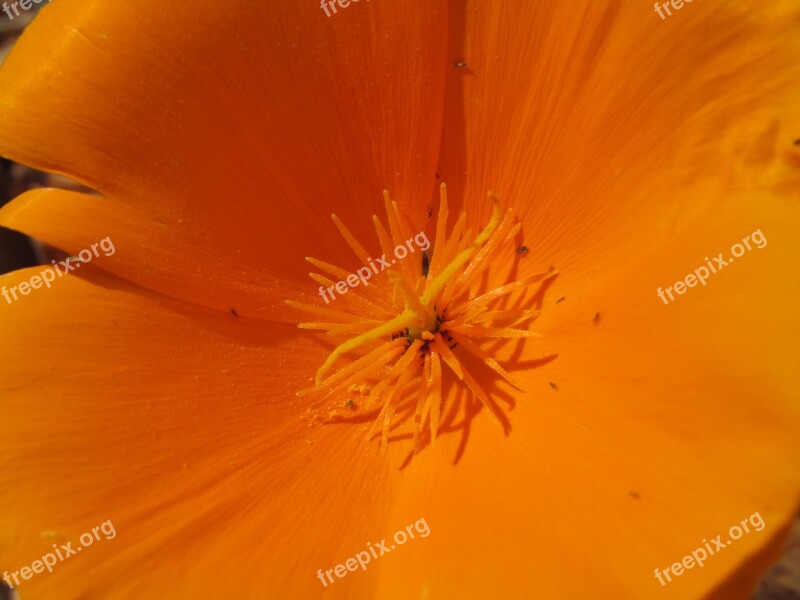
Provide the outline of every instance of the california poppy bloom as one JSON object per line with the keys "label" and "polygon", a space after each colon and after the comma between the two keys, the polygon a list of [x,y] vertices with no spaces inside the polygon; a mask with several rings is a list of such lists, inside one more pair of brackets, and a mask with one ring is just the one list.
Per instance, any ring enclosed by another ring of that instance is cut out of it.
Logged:
{"label": "california poppy bloom", "polygon": [[[76,255],[106,237],[114,241],[114,256],[99,255],[45,287],[26,288],[43,266],[0,277],[19,297],[0,301],[0,499],[0,568],[25,598],[651,598],[748,598],[762,573],[779,555],[797,507],[800,478],[797,284],[800,99],[800,13],[791,2],[760,2],[746,7],[695,2],[670,11],[606,0],[563,3],[394,0],[271,3],[240,0],[119,3],[59,0],[45,7],[0,68],[0,155],[86,184],[95,194],[53,189],[29,191],[0,210],[0,223]],[[47,570],[45,556],[71,545],[72,552]]]}

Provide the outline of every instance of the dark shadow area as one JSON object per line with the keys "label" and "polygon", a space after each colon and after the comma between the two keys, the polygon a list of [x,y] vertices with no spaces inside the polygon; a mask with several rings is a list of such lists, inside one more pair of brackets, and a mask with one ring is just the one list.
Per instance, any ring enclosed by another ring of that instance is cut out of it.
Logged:
{"label": "dark shadow area", "polygon": [[[0,227],[0,274],[39,264],[32,243],[28,237],[15,231]],[[22,184],[12,174],[13,163],[6,159],[0,158],[0,207],[4,206],[18,193],[17,189]]]}

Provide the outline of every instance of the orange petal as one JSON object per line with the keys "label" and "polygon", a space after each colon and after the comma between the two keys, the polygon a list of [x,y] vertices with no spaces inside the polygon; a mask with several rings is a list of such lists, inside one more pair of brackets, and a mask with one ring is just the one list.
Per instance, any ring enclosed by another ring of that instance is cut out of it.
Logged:
{"label": "orange petal", "polygon": [[327,217],[335,208],[350,225],[366,232],[385,187],[404,205],[414,204],[421,224],[433,185],[443,107],[446,31],[442,5],[422,2],[356,4],[328,19],[318,4],[298,1],[276,6],[242,0],[221,3],[204,0],[166,5],[150,0],[131,6],[69,0],[46,6],[0,68],[0,155],[46,170],[67,174],[100,192],[108,201],[59,194],[19,199],[7,224],[74,253],[108,235],[120,246],[119,256],[104,267],[145,287],[206,306],[264,318],[291,320],[282,300],[286,293],[312,298],[317,290],[304,279],[303,255],[345,256]]}
{"label": "orange petal", "polygon": [[[37,575],[19,587],[24,597],[206,598],[211,568],[226,571],[225,595],[247,597],[257,588],[287,597],[309,597],[320,592],[317,568],[329,568],[407,522],[384,522],[392,490],[377,445],[365,442],[361,428],[317,425],[294,392],[310,380],[306,364],[322,361],[323,349],[296,337],[295,328],[227,315],[157,296],[86,267],[79,275],[70,275],[0,308],[0,327],[5,337],[0,349],[0,463],[9,466],[0,473],[0,564],[14,572],[52,550],[52,544],[78,540],[79,535],[110,519],[118,535],[56,565],[53,574]],[[371,597],[380,568],[339,586],[357,597]],[[0,286],[13,286],[39,272],[38,267],[0,277]],[[365,487],[363,473],[373,473]]]}
{"label": "orange petal", "polygon": [[467,62],[467,68],[449,68],[444,135],[439,171],[449,188],[451,204],[466,203],[472,227],[486,220],[489,210],[482,198],[488,189],[496,192],[503,204],[514,206],[524,228],[519,240],[530,248],[529,257],[519,262],[522,275],[553,264],[573,278],[626,264],[639,252],[654,251],[709,209],[723,204],[731,187],[773,187],[797,199],[800,176],[797,148],[792,144],[800,132],[797,99],[800,95],[800,41],[797,4],[791,0],[747,5],[694,3],[662,22],[651,6],[595,0],[581,0],[554,6],[533,2],[453,4],[450,17],[456,31],[463,27],[465,34],[451,37],[450,59]]}

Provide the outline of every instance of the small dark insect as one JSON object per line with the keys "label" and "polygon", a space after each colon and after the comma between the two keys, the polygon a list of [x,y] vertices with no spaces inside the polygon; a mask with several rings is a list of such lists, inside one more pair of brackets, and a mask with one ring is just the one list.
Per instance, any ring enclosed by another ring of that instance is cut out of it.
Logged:
{"label": "small dark insect", "polygon": [[433,213],[433,203],[430,203],[428,207],[426,212],[426,216],[429,218],[431,218]]}
{"label": "small dark insect", "polygon": [[354,401],[351,399],[349,399],[345,404],[346,407],[349,408],[354,408]]}
{"label": "small dark insect", "polygon": [[467,67],[467,63],[464,61],[459,61],[454,64],[454,66],[457,68],[462,68]]}
{"label": "small dark insect", "polygon": [[639,499],[640,497],[640,496],[637,492],[633,491],[629,491],[629,495],[634,499]]}
{"label": "small dark insect", "polygon": [[238,318],[239,317],[238,313],[235,309],[231,309],[231,313],[233,316]]}
{"label": "small dark insect", "polygon": [[550,387],[554,390],[558,391],[558,386],[557,384],[553,382],[549,382]]}
{"label": "small dark insect", "polygon": [[560,304],[561,302],[565,300],[565,297],[562,297],[558,300],[557,300],[556,304]]}
{"label": "small dark insect", "polygon": [[422,276],[427,277],[428,276],[430,261],[427,251],[422,253],[421,259],[422,263]]}
{"label": "small dark insect", "polygon": [[524,245],[521,246],[516,249],[517,254],[523,255],[526,255],[528,252],[528,247]]}
{"label": "small dark insect", "polygon": [[594,324],[598,324],[600,322],[601,318],[601,316],[599,312],[597,313],[596,313],[593,319],[593,322]]}
{"label": "small dark insect", "polygon": [[393,334],[391,339],[394,340],[394,339],[405,338],[408,340],[410,334],[408,328],[403,329],[405,330],[401,330]]}
{"label": "small dark insect", "polygon": [[438,172],[437,173],[436,171],[435,176],[437,180],[440,179],[440,176]]}

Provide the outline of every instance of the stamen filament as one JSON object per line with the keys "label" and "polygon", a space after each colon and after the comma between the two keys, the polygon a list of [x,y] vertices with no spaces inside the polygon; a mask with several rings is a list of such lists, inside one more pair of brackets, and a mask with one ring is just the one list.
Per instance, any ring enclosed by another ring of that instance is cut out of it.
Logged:
{"label": "stamen filament", "polygon": [[[491,353],[511,339],[525,339],[540,336],[522,325],[539,315],[538,305],[524,307],[530,286],[557,276],[555,269],[492,288],[490,283],[499,271],[493,268],[506,258],[516,259],[515,239],[522,225],[515,223],[511,209],[503,211],[495,195],[489,192],[493,212],[485,226],[473,238],[473,230],[466,227],[466,213],[461,212],[448,239],[446,232],[449,213],[446,185],[440,185],[440,203],[427,265],[408,259],[385,264],[379,273],[373,264],[369,285],[350,290],[341,310],[288,301],[288,305],[317,317],[297,325],[301,330],[326,332],[330,336],[353,336],[334,347],[315,374],[314,385],[297,393],[299,397],[314,394],[314,406],[337,401],[340,408],[343,394],[361,396],[360,402],[348,398],[347,406],[354,410],[376,410],[377,416],[369,429],[368,440],[380,429],[380,445],[383,452],[388,447],[390,431],[405,420],[413,420],[413,449],[416,454],[423,440],[424,427],[430,426],[430,441],[434,442],[441,426],[445,385],[442,361],[447,367],[447,385],[464,386],[488,411],[494,421],[502,427],[504,415],[486,391],[493,381],[502,379],[518,391],[524,391],[508,370]],[[409,220],[386,190],[383,195],[389,229],[374,214],[372,218],[379,248],[389,261],[396,246],[411,244]],[[332,263],[309,257],[305,259],[321,272],[309,274],[312,280],[330,289],[334,284],[330,277],[344,281],[352,274]],[[372,256],[335,214],[332,221],[351,250],[366,265]],[[331,418],[343,422],[341,412],[330,410]],[[344,356],[350,361],[328,374]],[[482,339],[497,340],[491,344],[475,342]],[[483,376],[476,379],[476,367]],[[454,419],[452,412],[443,418]]]}
{"label": "stamen filament", "polygon": [[373,329],[347,341],[335,348],[317,372],[315,382],[319,386],[322,382],[323,375],[328,371],[338,358],[347,352],[356,348],[368,342],[390,334],[398,329],[406,327],[414,323],[417,319],[416,313],[411,310],[406,310],[399,316]]}

